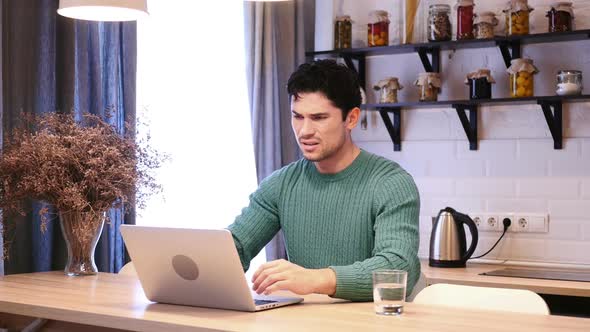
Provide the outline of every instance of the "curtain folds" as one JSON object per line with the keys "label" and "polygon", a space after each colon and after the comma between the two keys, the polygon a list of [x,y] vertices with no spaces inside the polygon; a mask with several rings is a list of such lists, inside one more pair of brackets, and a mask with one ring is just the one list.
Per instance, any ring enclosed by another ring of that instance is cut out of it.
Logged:
{"label": "curtain folds", "polygon": [[[315,0],[296,0],[287,2],[272,3],[256,2],[245,2],[245,31],[247,76],[258,183],[276,170],[300,158],[301,155],[291,128],[290,117],[290,101],[285,87],[291,73],[299,65],[305,62],[305,51],[313,49]],[[284,243],[281,232],[266,247],[267,260],[286,258]]]}
{"label": "curtain folds", "polygon": [[[2,2],[2,134],[10,133],[22,112],[41,114],[47,112],[72,112],[77,116],[87,112],[105,117],[105,110],[114,110],[114,115],[108,119],[123,134],[125,122],[135,125],[136,47],[136,22],[91,22],[74,20],[57,15],[58,0],[11,0]],[[66,261],[66,251],[57,216],[50,222],[46,233],[40,231],[38,211],[44,203],[31,201],[29,214],[19,220],[9,220],[16,223],[15,232],[4,232],[4,238],[10,237],[13,241],[9,259],[4,261],[4,273],[9,274],[63,269]],[[122,210],[114,210],[110,212],[111,222],[105,226],[96,250],[96,262],[99,270],[105,272],[117,272],[125,262],[125,253],[118,227],[121,223],[134,223],[133,213],[125,215]]]}

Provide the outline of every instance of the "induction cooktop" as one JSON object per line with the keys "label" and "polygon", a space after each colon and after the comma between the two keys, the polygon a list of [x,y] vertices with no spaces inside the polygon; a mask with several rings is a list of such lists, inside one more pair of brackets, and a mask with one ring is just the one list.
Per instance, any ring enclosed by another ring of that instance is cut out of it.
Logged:
{"label": "induction cooktop", "polygon": [[481,273],[481,275],[493,276],[514,277],[526,278],[558,280],[571,281],[590,282],[590,271],[566,271],[542,269],[533,269],[511,268],[502,269]]}

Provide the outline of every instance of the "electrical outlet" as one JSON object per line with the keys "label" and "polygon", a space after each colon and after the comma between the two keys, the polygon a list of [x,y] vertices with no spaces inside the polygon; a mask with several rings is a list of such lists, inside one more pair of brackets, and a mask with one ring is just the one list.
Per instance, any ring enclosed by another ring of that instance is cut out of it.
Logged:
{"label": "electrical outlet", "polygon": [[486,226],[487,230],[492,231],[497,231],[503,229],[500,227],[501,223],[501,222],[498,216],[496,215],[487,215],[486,218]]}
{"label": "electrical outlet", "polygon": [[511,226],[509,230],[510,232],[519,233],[524,233],[529,232],[529,217],[525,215],[514,215],[514,217],[510,220],[512,221]]}
{"label": "electrical outlet", "polygon": [[504,222],[505,218],[510,220],[510,225],[507,231],[508,232],[515,232],[515,227],[516,223],[514,215],[511,213],[504,213],[499,215],[499,230],[503,232],[504,230]]}
{"label": "electrical outlet", "polygon": [[485,228],[484,220],[485,220],[482,214],[478,213],[474,213],[469,215],[469,216],[474,222],[478,230],[479,231],[483,231]]}

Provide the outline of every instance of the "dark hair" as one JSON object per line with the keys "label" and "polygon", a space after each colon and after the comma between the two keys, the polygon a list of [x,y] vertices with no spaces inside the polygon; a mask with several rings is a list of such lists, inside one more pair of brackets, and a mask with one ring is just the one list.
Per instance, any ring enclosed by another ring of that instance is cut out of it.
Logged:
{"label": "dark hair", "polygon": [[332,102],[335,107],[341,109],[344,121],[349,113],[354,107],[360,107],[361,101],[361,96],[359,80],[357,73],[345,66],[340,64],[333,60],[317,60],[310,63],[301,64],[296,71],[292,73],[288,81],[287,88],[289,96],[293,96],[298,99],[300,93],[311,93],[318,92],[323,94]]}

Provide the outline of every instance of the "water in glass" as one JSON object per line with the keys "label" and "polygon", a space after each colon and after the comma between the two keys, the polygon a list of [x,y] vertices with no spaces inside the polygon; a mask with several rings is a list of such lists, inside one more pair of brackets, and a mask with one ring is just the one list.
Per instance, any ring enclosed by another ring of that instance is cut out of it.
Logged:
{"label": "water in glass", "polygon": [[376,313],[386,315],[398,315],[402,313],[405,299],[406,287],[404,284],[396,283],[380,283],[375,285],[374,290],[374,304]]}

